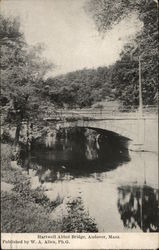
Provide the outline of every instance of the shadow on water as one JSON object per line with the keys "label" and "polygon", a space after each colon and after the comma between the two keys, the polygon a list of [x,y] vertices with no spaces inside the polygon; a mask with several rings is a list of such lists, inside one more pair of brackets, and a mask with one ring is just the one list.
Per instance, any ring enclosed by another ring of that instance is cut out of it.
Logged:
{"label": "shadow on water", "polygon": [[[38,187],[42,187],[46,195],[52,202],[59,198],[63,201],[62,205],[66,211],[71,201],[81,200],[82,204],[83,214],[88,212],[90,218],[94,220],[99,232],[142,232],[155,232],[159,230],[157,222],[158,208],[157,178],[158,174],[157,156],[149,152],[128,152],[127,146],[128,139],[112,132],[98,129],[87,128],[81,128],[61,129],[57,130],[49,128],[45,134],[32,142],[31,149],[27,155],[25,145],[21,151],[21,155],[22,165],[31,177],[31,186],[34,190]],[[75,206],[76,212],[81,211],[79,206]],[[61,211],[58,215],[58,206],[55,217],[61,216]],[[74,218],[72,217],[72,224],[74,229]],[[66,227],[66,231],[71,230]]]}
{"label": "shadow on water", "polygon": [[119,210],[124,227],[131,229],[139,227],[144,232],[158,232],[159,230],[159,225],[158,223],[159,219],[158,198],[158,194],[159,196],[158,190],[146,185],[142,185],[144,186],[122,186],[118,188],[118,210]]}
{"label": "shadow on water", "polygon": [[[114,169],[118,166],[130,160],[129,155],[127,148],[128,139],[120,136],[116,134],[109,131],[100,130],[100,129],[95,130],[87,128],[72,128],[70,129],[61,129],[55,133],[55,131],[51,132],[40,138],[34,141],[32,144],[29,161],[33,168],[37,164],[41,166],[38,174],[41,175],[49,168],[51,172],[50,177],[50,181],[53,181],[57,179],[62,179],[67,174],[71,174],[73,177],[88,176],[93,173],[97,172],[109,171]],[[28,158],[23,151],[21,155],[25,163],[28,163]]]}

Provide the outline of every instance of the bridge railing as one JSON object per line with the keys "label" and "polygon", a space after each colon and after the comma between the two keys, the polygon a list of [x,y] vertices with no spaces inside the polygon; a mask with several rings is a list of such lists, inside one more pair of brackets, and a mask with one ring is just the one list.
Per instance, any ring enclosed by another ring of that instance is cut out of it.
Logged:
{"label": "bridge railing", "polygon": [[[122,107],[118,108],[111,106],[103,108],[85,108],[81,109],[79,108],[68,110],[70,109],[63,109],[57,110],[58,113],[62,115],[73,115],[71,116],[79,115],[96,116],[96,115],[103,116],[108,115],[113,116],[120,115],[124,115],[128,116],[129,115],[133,115],[137,116],[139,112],[138,111],[138,107]],[[158,107],[156,106],[143,106],[143,115],[148,115],[146,114],[153,115],[158,113]]]}
{"label": "bridge railing", "polygon": [[[136,119],[139,115],[138,107],[129,107],[131,106],[116,108],[118,107],[110,106],[109,107],[99,108],[94,107],[92,108],[85,108],[79,109],[81,108],[67,109],[58,109],[53,113],[55,114],[48,114],[48,119],[49,117],[57,120],[66,119],[64,118],[72,120],[80,118],[87,119],[99,119],[123,117],[136,117]],[[143,106],[143,117],[147,117],[156,116],[158,113],[158,107],[156,106]]]}

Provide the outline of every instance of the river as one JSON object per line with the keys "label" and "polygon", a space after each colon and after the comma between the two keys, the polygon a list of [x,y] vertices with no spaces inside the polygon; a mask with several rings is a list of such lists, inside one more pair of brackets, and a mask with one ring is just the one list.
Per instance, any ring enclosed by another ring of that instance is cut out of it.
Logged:
{"label": "river", "polygon": [[135,152],[126,150],[126,139],[110,132],[94,131],[91,129],[83,129],[65,130],[55,134],[52,130],[44,136],[34,141],[29,157],[22,154],[24,165],[31,177],[32,188],[36,188],[39,186],[43,189],[47,197],[52,201],[59,199],[67,206],[67,200],[80,198],[85,210],[95,222],[99,232],[155,232],[159,230],[157,222],[158,210],[158,158],[156,153],[148,152]]}

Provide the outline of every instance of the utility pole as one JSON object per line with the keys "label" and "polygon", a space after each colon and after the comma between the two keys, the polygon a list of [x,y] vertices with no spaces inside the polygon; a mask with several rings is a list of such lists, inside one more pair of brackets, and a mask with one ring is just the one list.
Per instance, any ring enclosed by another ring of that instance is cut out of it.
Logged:
{"label": "utility pole", "polygon": [[140,144],[144,145],[145,135],[145,122],[143,118],[143,107],[142,92],[142,84],[141,69],[141,55],[139,55],[139,103],[138,118],[138,137],[137,139],[139,144]]}
{"label": "utility pole", "polygon": [[139,113],[142,118],[143,114],[143,108],[142,93],[142,86],[141,71],[141,56],[139,56]]}

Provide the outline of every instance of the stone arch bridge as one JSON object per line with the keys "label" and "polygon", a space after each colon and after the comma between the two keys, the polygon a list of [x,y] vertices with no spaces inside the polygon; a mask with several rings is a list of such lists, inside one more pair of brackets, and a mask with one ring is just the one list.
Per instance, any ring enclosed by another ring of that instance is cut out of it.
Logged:
{"label": "stone arch bridge", "polygon": [[115,115],[104,115],[100,112],[92,113],[90,109],[90,112],[85,113],[72,111],[67,112],[62,111],[59,116],[46,118],[45,120],[51,122],[56,122],[56,128],[65,128],[78,127],[96,129],[100,129],[113,132],[121,136],[129,139],[129,149],[137,151],[157,151],[158,141],[158,124],[157,113],[152,115],[148,114],[144,114],[143,116],[139,116],[138,113],[119,113]]}

